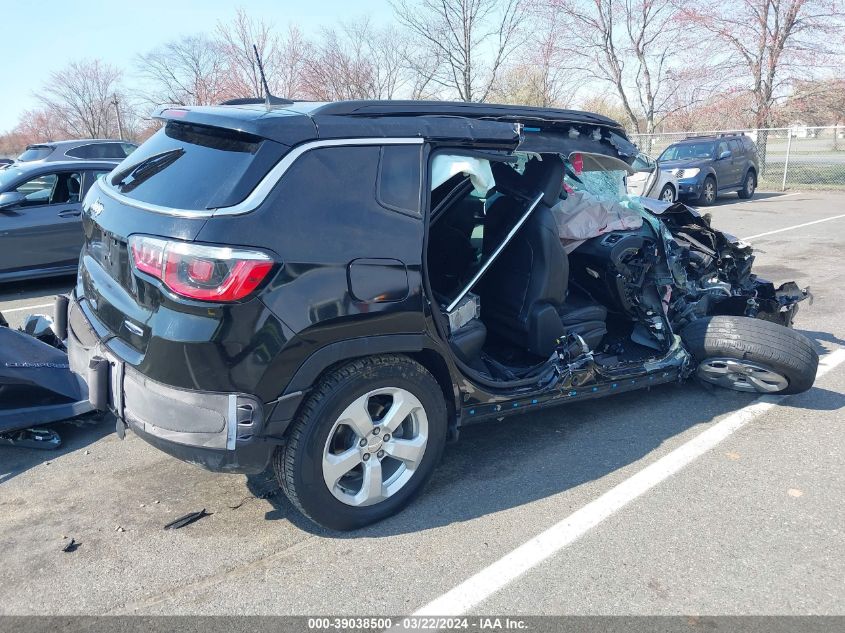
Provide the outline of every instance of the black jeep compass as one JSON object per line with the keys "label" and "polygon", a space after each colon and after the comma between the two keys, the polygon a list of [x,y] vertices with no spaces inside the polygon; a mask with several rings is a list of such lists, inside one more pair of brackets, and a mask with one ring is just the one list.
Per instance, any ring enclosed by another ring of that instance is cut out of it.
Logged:
{"label": "black jeep compass", "polygon": [[163,109],[164,127],[89,191],[82,206],[85,243],[68,315],[70,367],[87,380],[91,403],[116,413],[120,435],[128,427],[157,448],[212,470],[255,473],[272,466],[291,501],[312,520],[335,529],[357,528],[395,513],[417,495],[462,424],[572,401],[598,397],[695,376],[743,392],[795,393],[812,385],[818,358],[808,340],[788,328],[806,291],[789,282],[777,287],[751,273],[752,247],[711,227],[696,212],[680,204],[626,200],[630,225],[562,242],[568,203],[599,214],[594,186],[624,197],[624,177],[637,153],[618,123],[598,115],[573,111],[479,104],[398,101],[229,105]]}

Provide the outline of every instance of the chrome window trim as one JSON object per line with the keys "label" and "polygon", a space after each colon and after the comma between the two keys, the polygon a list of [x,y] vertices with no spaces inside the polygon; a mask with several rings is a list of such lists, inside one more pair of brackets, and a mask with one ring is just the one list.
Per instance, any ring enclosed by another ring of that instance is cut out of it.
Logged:
{"label": "chrome window trim", "polygon": [[96,184],[106,195],[123,204],[159,214],[189,218],[207,218],[226,215],[241,215],[252,211],[262,204],[272,190],[292,165],[304,154],[312,150],[329,147],[359,146],[406,145],[421,145],[426,141],[421,137],[394,138],[369,137],[367,138],[333,139],[317,140],[304,143],[291,149],[262,179],[249,195],[241,202],[232,206],[209,209],[194,210],[170,208],[133,199],[118,192],[108,182],[108,178]]}

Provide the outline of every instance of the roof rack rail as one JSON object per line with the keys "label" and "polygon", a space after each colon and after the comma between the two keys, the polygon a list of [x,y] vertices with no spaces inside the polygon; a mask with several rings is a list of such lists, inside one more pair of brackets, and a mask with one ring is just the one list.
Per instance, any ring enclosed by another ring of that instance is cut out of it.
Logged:
{"label": "roof rack rail", "polygon": [[315,115],[374,117],[449,116],[510,121],[518,120],[526,123],[532,120],[565,124],[570,123],[594,124],[616,128],[622,128],[619,123],[603,115],[580,111],[505,104],[441,101],[417,100],[351,100],[328,102],[311,112]]}
{"label": "roof rack rail", "polygon": [[718,133],[695,135],[689,135],[684,138],[686,139],[709,138],[718,138],[731,137],[742,136],[745,134],[742,132],[728,132],[724,133]]}

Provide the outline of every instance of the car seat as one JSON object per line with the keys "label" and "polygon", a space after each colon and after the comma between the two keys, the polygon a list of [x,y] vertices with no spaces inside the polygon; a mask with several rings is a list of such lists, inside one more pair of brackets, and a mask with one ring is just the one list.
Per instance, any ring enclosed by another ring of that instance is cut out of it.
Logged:
{"label": "car seat", "polygon": [[68,198],[67,202],[72,204],[74,203],[78,203],[80,199],[80,192],[81,188],[80,183],[80,179],[78,175],[74,174],[68,177]]}
{"label": "car seat", "polygon": [[607,332],[606,325],[607,309],[587,298],[568,293],[569,262],[559,238],[557,223],[550,209],[559,200],[564,174],[563,160],[556,156],[544,156],[542,161],[532,160],[527,163],[523,177],[509,166],[500,166],[494,172],[498,188],[504,194],[493,203],[488,211],[489,234],[485,234],[485,251],[493,251],[526,208],[526,204],[506,192],[518,182],[518,189],[533,196],[542,191],[543,197],[529,218],[488,271],[480,287],[482,318],[490,332],[536,355],[545,357],[551,355],[560,340],[570,333],[580,334],[592,350],[598,346]]}

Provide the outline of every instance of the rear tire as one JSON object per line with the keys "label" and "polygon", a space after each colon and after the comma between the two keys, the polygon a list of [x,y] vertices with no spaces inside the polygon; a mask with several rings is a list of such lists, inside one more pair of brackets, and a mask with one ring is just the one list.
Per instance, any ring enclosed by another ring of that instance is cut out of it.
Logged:
{"label": "rear tire", "polygon": [[405,356],[387,355],[359,359],[331,371],[321,379],[299,413],[289,433],[288,440],[274,455],[274,469],[280,485],[294,506],[315,523],[333,530],[353,530],[384,519],[400,511],[419,493],[433,472],[442,455],[447,433],[447,412],[443,392],[434,377],[420,364]]}
{"label": "rear tire", "polygon": [[741,189],[738,192],[738,196],[743,199],[749,199],[753,197],[756,189],[756,176],[753,171],[749,170],[746,175]]}
{"label": "rear tire", "polygon": [[796,394],[812,388],[818,365],[818,355],[809,339],[793,330],[771,322],[746,317],[726,316],[715,316],[696,320],[681,330],[680,335],[687,349],[698,363],[698,376],[705,381],[736,390],[763,393]]}

